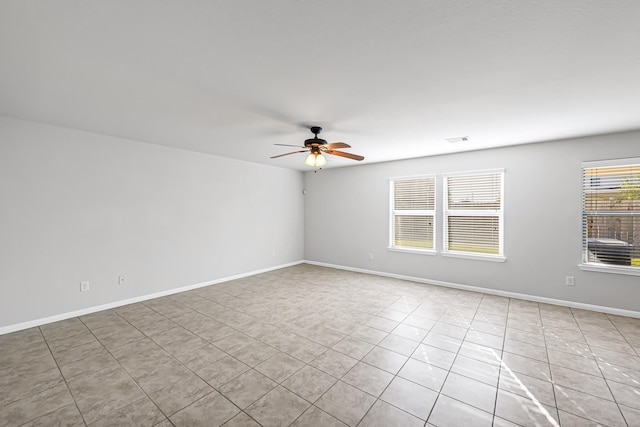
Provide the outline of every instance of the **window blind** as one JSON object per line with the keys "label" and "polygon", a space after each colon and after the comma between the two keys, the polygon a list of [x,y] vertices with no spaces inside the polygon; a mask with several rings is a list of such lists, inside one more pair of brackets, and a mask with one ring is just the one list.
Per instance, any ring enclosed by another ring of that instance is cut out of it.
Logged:
{"label": "window blind", "polygon": [[593,264],[622,266],[640,268],[640,159],[621,160],[602,162],[589,162],[583,164],[583,198],[582,221],[583,262]]}
{"label": "window blind", "polygon": [[491,171],[450,175],[444,177],[445,205],[444,209],[445,225],[445,240],[444,251],[475,254],[492,255],[503,255],[503,171]]}
{"label": "window blind", "polygon": [[400,178],[391,179],[391,207],[390,248],[404,248],[418,250],[434,250],[435,196],[435,177],[424,177]]}

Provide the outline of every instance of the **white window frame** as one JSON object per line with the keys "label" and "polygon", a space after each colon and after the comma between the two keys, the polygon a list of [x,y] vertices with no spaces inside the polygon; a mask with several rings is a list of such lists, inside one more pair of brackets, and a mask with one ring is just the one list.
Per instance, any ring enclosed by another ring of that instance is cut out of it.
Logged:
{"label": "white window frame", "polygon": [[[588,233],[586,229],[587,225],[586,217],[590,214],[597,214],[597,212],[585,211],[585,196],[584,173],[585,169],[603,167],[609,167],[635,165],[640,165],[640,157],[635,158],[617,159],[597,161],[586,161],[581,163],[582,180],[581,181],[581,198],[582,202],[581,215],[581,230],[582,234],[581,241],[581,246],[582,262],[578,265],[581,270],[605,273],[619,274],[640,276],[640,267],[632,266],[621,266],[592,262],[588,262]],[[616,211],[607,211],[606,213],[611,214],[616,213]]]}
{"label": "white window frame", "polygon": [[[435,174],[425,174],[423,175],[418,175],[395,177],[389,178],[389,205],[390,209],[389,214],[389,241],[388,250],[400,252],[414,253],[428,255],[437,255],[437,229],[436,224],[437,190],[437,182]],[[400,215],[427,215],[433,218],[432,226],[433,228],[433,248],[418,248],[399,246],[395,246],[395,217]],[[434,206],[433,210],[396,210],[394,205],[395,199],[394,185],[395,181],[413,180],[416,179],[433,179],[434,185]]]}
{"label": "white window frame", "polygon": [[[504,182],[505,168],[493,169],[473,171],[467,171],[442,174],[443,180],[443,217],[442,221],[443,225],[443,242],[442,255],[448,257],[452,257],[501,262],[507,261],[504,252]],[[498,217],[499,235],[499,250],[498,254],[485,254],[472,252],[456,251],[449,250],[449,234],[448,225],[450,216],[483,216]],[[448,179],[451,177],[467,176],[468,177],[484,175],[493,173],[500,173],[500,208],[496,210],[463,210],[449,209],[448,204]]]}

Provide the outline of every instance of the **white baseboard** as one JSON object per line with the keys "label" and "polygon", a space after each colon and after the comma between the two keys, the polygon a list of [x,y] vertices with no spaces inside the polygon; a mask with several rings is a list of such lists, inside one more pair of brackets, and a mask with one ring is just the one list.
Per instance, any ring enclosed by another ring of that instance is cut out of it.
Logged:
{"label": "white baseboard", "polygon": [[304,263],[304,260],[297,261],[266,268],[236,275],[185,286],[155,293],[95,306],[43,318],[36,319],[8,326],[0,327],[0,335],[18,331],[67,319],[97,312],[147,300],[170,295],[195,289],[218,284],[275,270]]}
{"label": "white baseboard", "polygon": [[587,310],[628,317],[640,318],[640,312],[610,307],[589,304],[566,300],[562,300],[532,295],[498,290],[455,283],[396,274],[332,264],[320,262],[305,260],[304,263],[343,270],[393,278],[421,283],[482,293],[506,297],[526,300]]}

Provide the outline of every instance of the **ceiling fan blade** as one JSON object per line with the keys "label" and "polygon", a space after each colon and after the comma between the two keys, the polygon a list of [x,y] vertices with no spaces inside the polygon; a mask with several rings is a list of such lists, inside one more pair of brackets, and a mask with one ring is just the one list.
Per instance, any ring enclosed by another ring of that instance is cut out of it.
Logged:
{"label": "ceiling fan blade", "polygon": [[341,142],[333,142],[335,143],[331,143],[324,145],[324,148],[327,149],[346,148],[351,148],[351,146],[345,143]]}
{"label": "ceiling fan blade", "polygon": [[335,150],[324,150],[325,153],[339,156],[359,161],[364,160],[364,157],[362,156],[344,152]]}
{"label": "ceiling fan blade", "polygon": [[272,159],[280,157],[289,155],[294,154],[306,152],[309,150],[301,150],[299,151],[291,152],[283,154],[270,157]]}
{"label": "ceiling fan blade", "polygon": [[273,144],[279,146],[284,146],[300,148],[305,148],[305,147],[297,145],[283,144],[275,143],[277,144]]}

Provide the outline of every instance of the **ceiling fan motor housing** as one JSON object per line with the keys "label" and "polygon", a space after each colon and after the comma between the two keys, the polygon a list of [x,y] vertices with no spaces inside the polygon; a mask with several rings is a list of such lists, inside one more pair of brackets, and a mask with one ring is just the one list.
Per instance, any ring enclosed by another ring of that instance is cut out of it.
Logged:
{"label": "ceiling fan motor housing", "polygon": [[327,143],[327,141],[316,137],[317,138],[313,138],[305,140],[305,147],[307,147],[315,145],[326,145]]}
{"label": "ceiling fan motor housing", "polygon": [[318,138],[318,134],[322,131],[322,127],[316,126],[312,126],[311,128],[310,126],[310,131],[314,134],[314,138],[309,139],[305,140],[305,147],[307,147],[315,145],[326,145],[327,141],[323,139]]}

